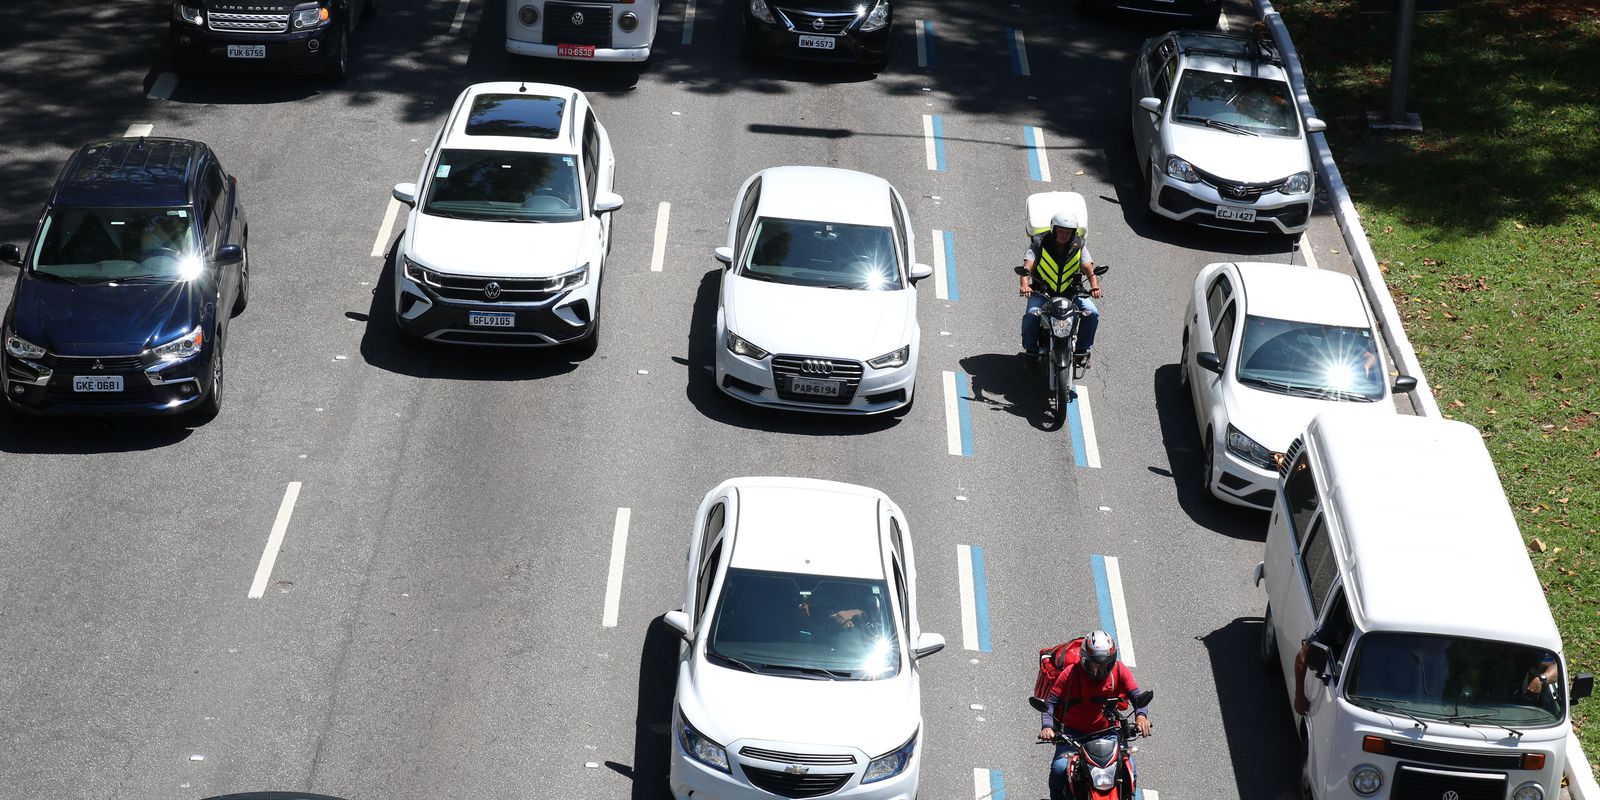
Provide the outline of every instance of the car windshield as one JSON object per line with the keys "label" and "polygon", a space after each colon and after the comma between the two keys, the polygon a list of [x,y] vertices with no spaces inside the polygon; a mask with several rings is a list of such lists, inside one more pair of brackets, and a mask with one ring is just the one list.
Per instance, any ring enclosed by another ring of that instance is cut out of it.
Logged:
{"label": "car windshield", "polygon": [[805,221],[775,218],[761,218],[756,223],[753,246],[741,274],[751,279],[805,286],[877,291],[902,289],[903,285],[892,232],[888,227]]}
{"label": "car windshield", "polygon": [[1422,718],[1484,726],[1544,726],[1559,723],[1565,716],[1564,684],[1557,655],[1542,648],[1509,642],[1418,634],[1378,632],[1364,635],[1359,641],[1350,666],[1346,694],[1351,702],[1376,711],[1399,710]]}
{"label": "car windshield", "polygon": [[138,279],[168,281],[191,280],[199,275],[204,264],[198,253],[191,211],[185,208],[108,208],[58,208],[50,212],[43,224],[31,267],[33,273],[81,283],[105,283]]}
{"label": "car windshield", "polygon": [[1296,136],[1299,130],[1298,117],[1287,84],[1282,81],[1189,69],[1184,72],[1176,90],[1172,104],[1174,120],[1182,124],[1227,128],[1242,128],[1251,133],[1271,135]]}
{"label": "car windshield", "polygon": [[1290,394],[1311,394],[1324,399],[1367,401],[1382,400],[1385,392],[1384,373],[1370,329],[1342,327],[1247,315],[1239,352],[1236,376],[1240,383],[1262,390]]}
{"label": "car windshield", "polygon": [[901,661],[899,640],[885,581],[730,568],[726,575],[706,651],[708,658],[727,667],[760,673],[802,678],[844,680],[880,680],[898,675]]}
{"label": "car windshield", "polygon": [[423,213],[428,215],[475,220],[518,222],[571,222],[583,219],[575,156],[569,155],[499,151],[448,149],[441,152],[430,181]]}

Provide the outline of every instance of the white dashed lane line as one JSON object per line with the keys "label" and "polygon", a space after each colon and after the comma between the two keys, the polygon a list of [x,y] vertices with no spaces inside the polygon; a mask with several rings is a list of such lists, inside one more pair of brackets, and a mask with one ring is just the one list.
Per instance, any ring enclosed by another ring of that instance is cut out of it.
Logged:
{"label": "white dashed lane line", "polygon": [[696,15],[696,7],[695,0],[686,0],[682,28],[681,44],[688,45],[693,42],[694,27]]}
{"label": "white dashed lane line", "polygon": [[148,137],[153,131],[153,124],[145,123],[133,123],[127,128],[123,135],[124,138]]}
{"label": "white dashed lane line", "polygon": [[450,34],[453,35],[459,34],[463,29],[469,8],[472,0],[459,0],[456,12],[450,28]]}
{"label": "white dashed lane line", "polygon": [[1025,77],[1030,76],[1031,72],[1026,49],[1024,33],[1018,29],[1010,29],[1008,37],[1008,44],[1014,74]]}
{"label": "white dashed lane line", "polygon": [[927,169],[935,171],[946,171],[946,164],[942,116],[936,115],[923,115],[923,128],[925,139],[925,152]]}
{"label": "white dashed lane line", "polygon": [[628,534],[631,517],[631,509],[626,507],[617,508],[614,526],[610,559],[605,593],[602,623],[603,627],[614,628],[618,623],[618,613]]}
{"label": "white dashed lane line", "polygon": [[650,267],[652,272],[663,272],[666,243],[667,239],[671,204],[664,201],[659,204],[656,220],[654,239]]}
{"label": "white dashed lane line", "polygon": [[392,232],[393,227],[402,204],[391,196],[386,211],[385,216],[373,245],[371,253],[372,258],[385,256]]}
{"label": "white dashed lane line", "polygon": [[288,484],[278,512],[259,562],[256,572],[247,596],[251,599],[259,599],[263,596],[289,524],[302,484],[298,480]]}
{"label": "white dashed lane line", "polygon": [[915,26],[917,54],[917,61],[919,68],[931,69],[934,63],[933,48],[933,23],[926,20],[918,19]]}
{"label": "white dashed lane line", "polygon": [[1025,126],[1025,140],[1028,154],[1030,177],[1033,181],[1051,182],[1051,175],[1041,127],[1033,126]]}
{"label": "white dashed lane line", "polygon": [[1314,269],[1320,268],[1311,243],[1307,234],[1302,233],[1298,239],[1297,244],[1297,248],[1303,257],[1307,265]]}

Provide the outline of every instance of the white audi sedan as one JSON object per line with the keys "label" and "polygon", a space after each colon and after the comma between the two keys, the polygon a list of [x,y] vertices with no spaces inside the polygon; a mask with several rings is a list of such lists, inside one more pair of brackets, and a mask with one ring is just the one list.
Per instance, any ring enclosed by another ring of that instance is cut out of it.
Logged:
{"label": "white audi sedan", "polygon": [[1389,368],[1368,306],[1354,277],[1310,267],[1268,263],[1213,263],[1199,271],[1186,312],[1179,375],[1190,394],[1204,445],[1204,488],[1225,503],[1270,510],[1283,454],[1316,414],[1336,404],[1382,414],[1396,413],[1390,391],[1411,392],[1417,380],[1404,374],[1389,380]]}
{"label": "white audi sedan", "polygon": [[669,784],[676,800],[731,800],[824,796],[862,800],[914,800],[923,738],[918,661],[946,645],[941,635],[922,632],[918,623],[915,562],[904,514],[883,492],[853,485],[811,479],[748,477],[729,480],[705,495],[689,545],[684,608],[666,613],[664,621],[683,634],[678,671]]}
{"label": "white audi sedan", "polygon": [[869,414],[908,409],[913,400],[919,341],[915,281],[933,274],[930,267],[916,262],[909,217],[902,197],[883,179],[859,172],[821,167],[777,167],[758,172],[739,188],[730,218],[726,246],[717,248],[714,256],[725,265],[717,317],[716,381],[724,393],[752,404],[846,414]]}

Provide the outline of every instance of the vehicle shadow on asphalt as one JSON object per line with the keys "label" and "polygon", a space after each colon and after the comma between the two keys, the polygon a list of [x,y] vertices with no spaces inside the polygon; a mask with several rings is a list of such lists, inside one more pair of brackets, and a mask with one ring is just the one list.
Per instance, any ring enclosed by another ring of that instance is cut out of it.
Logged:
{"label": "vehicle shadow on asphalt", "polygon": [[665,623],[661,617],[655,617],[647,628],[638,670],[638,708],[636,719],[634,759],[631,766],[609,761],[604,765],[632,781],[631,800],[671,800],[668,778],[672,745],[671,732],[679,652],[680,635]]}
{"label": "vehicle shadow on asphalt", "polygon": [[1150,471],[1173,479],[1180,506],[1193,521],[1210,530],[1244,540],[1265,542],[1268,518],[1265,512],[1225,504],[1211,496],[1203,486],[1203,447],[1195,423],[1192,403],[1187,391],[1179,383],[1179,365],[1169,364],[1158,368],[1154,374],[1154,392],[1162,442],[1166,452],[1169,468],[1149,466]]}
{"label": "vehicle shadow on asphalt", "polygon": [[1258,617],[1241,617],[1214,631],[1196,638],[1205,646],[1211,665],[1225,739],[1239,800],[1293,800],[1297,795],[1298,737],[1279,667],[1257,663],[1264,621]]}
{"label": "vehicle shadow on asphalt", "polygon": [[961,359],[959,363],[969,378],[972,408],[1007,413],[1023,418],[1036,429],[1047,431],[1059,430],[1065,415],[1049,413],[1046,379],[1041,367],[1029,367],[1022,357],[1016,354],[981,354]]}
{"label": "vehicle shadow on asphalt", "polygon": [[437,343],[405,336],[394,322],[394,272],[392,267],[402,235],[391,246],[389,255],[375,280],[370,304],[365,313],[347,311],[345,317],[366,323],[359,349],[363,359],[371,366],[398,374],[427,379],[510,381],[548,378],[572,372],[583,359],[577,347],[517,348],[479,347]]}
{"label": "vehicle shadow on asphalt", "polygon": [[0,452],[15,454],[55,454],[78,455],[141,451],[158,449],[178,443],[189,437],[195,424],[186,417],[86,418],[37,418],[7,409],[0,409]]}
{"label": "vehicle shadow on asphalt", "polygon": [[[686,358],[673,357],[673,361],[686,367],[686,396],[693,406],[708,419],[731,426],[777,433],[827,437],[867,435],[895,427],[901,420],[891,414],[864,416],[824,415],[784,409],[771,409],[749,405],[726,395],[716,386],[715,369],[716,348],[715,333],[722,267],[707,272],[702,278],[695,297],[689,329]],[[928,388],[918,387],[916,394],[921,395]]]}

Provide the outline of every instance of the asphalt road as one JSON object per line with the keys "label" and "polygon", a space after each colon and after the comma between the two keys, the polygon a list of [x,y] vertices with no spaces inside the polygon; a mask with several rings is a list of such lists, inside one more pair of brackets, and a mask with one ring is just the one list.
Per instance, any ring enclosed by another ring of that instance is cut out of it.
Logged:
{"label": "asphalt road", "polygon": [[[1093,557],[1117,559],[1139,681],[1156,689],[1156,734],[1139,752],[1142,785],[1167,797],[1274,798],[1293,796],[1293,732],[1280,681],[1255,666],[1262,600],[1249,581],[1265,532],[1265,516],[1219,508],[1201,497],[1198,434],[1175,378],[1181,314],[1194,273],[1206,262],[1239,258],[1289,262],[1293,242],[1156,226],[1131,207],[1137,174],[1122,136],[1127,73],[1141,39],[1162,29],[1076,14],[1062,1],[906,0],[897,7],[892,68],[882,75],[740,61],[738,0],[700,4],[688,38],[683,0],[668,3],[649,68],[544,63],[505,55],[502,1],[458,3],[392,0],[354,38],[353,78],[339,88],[279,77],[218,76],[180,81],[165,100],[165,4],[33,2],[0,11],[0,241],[25,242],[62,160],[79,143],[139,125],[208,142],[240,180],[252,220],[252,306],[230,327],[228,407],[209,425],[0,419],[7,487],[0,500],[0,782],[23,798],[195,798],[230,792],[293,788],[351,798],[664,798],[675,639],[656,618],[681,604],[683,557],[697,502],[719,480],[748,473],[822,477],[879,487],[906,509],[917,549],[923,629],[945,633],[951,647],[924,663],[924,798],[972,797],[975,769],[1000,771],[1009,797],[1044,797],[1045,751],[1032,743],[1037,717],[1026,706],[1039,647],[1102,624]],[[620,210],[604,290],[604,340],[582,364],[558,352],[469,351],[401,343],[378,297],[398,230],[379,238],[393,183],[411,180],[455,93],[470,82],[520,78],[587,89],[617,149]],[[738,184],[756,169],[783,164],[834,165],[887,177],[909,202],[920,260],[933,263],[934,229],[954,236],[955,301],[921,283],[923,343],[916,408],[902,420],[818,419],[744,409],[711,385],[717,266],[713,259]],[[1084,387],[1089,429],[1044,430],[1042,389],[1016,358],[1023,198],[1044,189],[1084,193],[1096,258],[1109,264],[1100,343]],[[632,510],[617,627],[601,625],[616,509]],[[964,636],[960,548],[983,553],[980,636]],[[1347,268],[1336,228],[1323,215],[1305,241],[1323,267]],[[247,596],[275,521],[287,520],[282,546],[260,599]],[[1031,181],[1025,128],[1040,127],[1051,181]],[[672,204],[663,271],[649,270],[659,203]],[[923,115],[939,116],[944,169],[928,169]],[[968,419],[970,451],[950,452],[946,403]],[[928,68],[917,65],[916,19],[933,21]],[[962,398],[946,400],[945,372],[965,376]],[[1023,28],[1028,75],[1007,44]]]}

